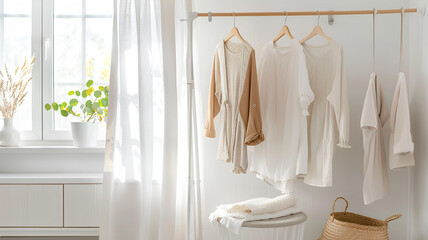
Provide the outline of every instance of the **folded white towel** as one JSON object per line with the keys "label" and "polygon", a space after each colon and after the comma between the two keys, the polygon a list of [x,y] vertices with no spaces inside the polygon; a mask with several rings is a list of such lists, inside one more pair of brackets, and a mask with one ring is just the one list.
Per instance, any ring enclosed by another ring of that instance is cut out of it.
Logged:
{"label": "folded white towel", "polygon": [[257,198],[251,199],[241,202],[234,204],[228,209],[224,209],[230,213],[239,212],[243,212],[248,213],[252,215],[264,214],[277,212],[288,208],[296,206],[296,200],[293,194],[285,194],[272,198]]}
{"label": "folded white towel", "polygon": [[210,214],[209,219],[211,223],[216,224],[220,224],[235,234],[238,235],[242,226],[244,222],[269,219],[282,217],[287,216],[301,212],[300,208],[293,207],[280,211],[272,213],[253,215],[246,213],[242,212],[238,212],[230,213],[224,209],[229,209],[232,207],[232,203],[228,205],[221,205],[217,207],[216,211]]}

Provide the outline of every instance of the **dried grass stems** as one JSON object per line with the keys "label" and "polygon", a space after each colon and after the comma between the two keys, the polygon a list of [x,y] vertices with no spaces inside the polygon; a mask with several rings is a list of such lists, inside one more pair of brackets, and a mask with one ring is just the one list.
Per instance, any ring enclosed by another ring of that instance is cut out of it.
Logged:
{"label": "dried grass stems", "polygon": [[2,114],[3,118],[13,118],[14,115],[18,107],[21,106],[26,97],[28,93],[27,87],[32,79],[31,74],[35,60],[34,54],[30,61],[26,58],[24,62],[20,67],[19,64],[12,75],[10,74],[9,69],[5,63],[3,72],[0,69],[0,110]]}

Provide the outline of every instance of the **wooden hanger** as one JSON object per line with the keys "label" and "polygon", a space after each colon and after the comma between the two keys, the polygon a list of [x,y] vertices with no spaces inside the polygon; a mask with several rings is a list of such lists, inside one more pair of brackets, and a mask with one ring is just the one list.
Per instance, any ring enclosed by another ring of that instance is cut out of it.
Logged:
{"label": "wooden hanger", "polygon": [[233,27],[229,34],[223,41],[226,42],[230,40],[231,38],[235,36],[236,37],[242,41],[243,42],[245,41],[241,35],[240,36],[239,30],[235,27]]}
{"label": "wooden hanger", "polygon": [[281,37],[285,36],[284,35],[289,37],[290,39],[294,39],[294,38],[291,33],[287,25],[286,26],[286,21],[288,17],[288,13],[286,11],[286,17],[284,21],[284,25],[281,29],[280,33],[278,35],[273,41],[275,44]]}
{"label": "wooden hanger", "polygon": [[317,24],[314,28],[312,32],[306,37],[300,41],[301,44],[307,41],[317,35],[319,35],[329,41],[332,41],[332,39],[325,34],[322,29],[319,25],[319,21],[320,15],[318,10],[318,20]]}
{"label": "wooden hanger", "polygon": [[240,34],[238,29],[236,28],[235,23],[235,14],[234,16],[234,26],[231,30],[229,34],[223,41],[225,42],[229,41],[232,37],[236,37],[242,41],[243,42],[245,41],[243,37]]}

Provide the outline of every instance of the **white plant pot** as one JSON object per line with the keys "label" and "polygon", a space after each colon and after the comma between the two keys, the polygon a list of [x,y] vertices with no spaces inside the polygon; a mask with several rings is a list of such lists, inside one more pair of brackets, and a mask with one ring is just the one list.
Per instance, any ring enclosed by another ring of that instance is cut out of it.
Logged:
{"label": "white plant pot", "polygon": [[13,126],[13,119],[11,118],[2,119],[4,120],[4,125],[2,129],[0,131],[0,146],[6,147],[10,147],[19,146],[20,142],[20,134],[18,130]]}
{"label": "white plant pot", "polygon": [[74,146],[79,147],[95,147],[97,144],[98,127],[98,123],[76,122],[71,122],[71,127],[73,139],[73,142]]}

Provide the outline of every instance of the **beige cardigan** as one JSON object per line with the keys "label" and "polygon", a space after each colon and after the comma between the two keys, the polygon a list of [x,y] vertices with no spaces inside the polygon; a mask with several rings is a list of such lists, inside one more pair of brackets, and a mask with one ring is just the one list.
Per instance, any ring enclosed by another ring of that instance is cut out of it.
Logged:
{"label": "beige cardigan", "polygon": [[[254,49],[246,42],[240,43],[222,42],[216,48],[214,56],[208,102],[205,136],[212,138],[216,138],[216,133],[214,124],[214,120],[218,114],[222,114],[221,121],[221,132],[218,158],[227,162],[234,162],[234,173],[246,172],[248,164],[246,149],[246,145],[256,145],[260,143],[265,139],[262,130],[262,122],[260,112],[260,103]],[[226,69],[238,71],[237,79],[228,79]],[[238,53],[228,52],[233,47],[243,50]],[[230,58],[235,60],[225,61]],[[239,94],[237,99],[234,94]],[[233,88],[229,89],[232,84]]]}

